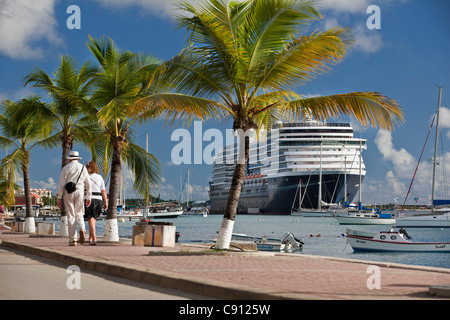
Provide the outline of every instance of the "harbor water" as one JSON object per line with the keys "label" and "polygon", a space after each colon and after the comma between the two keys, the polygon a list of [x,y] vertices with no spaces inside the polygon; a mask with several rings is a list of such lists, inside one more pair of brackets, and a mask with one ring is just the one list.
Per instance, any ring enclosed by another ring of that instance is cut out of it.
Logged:
{"label": "harbor water", "polygon": [[[346,228],[375,232],[389,229],[389,226],[376,225],[356,226],[340,226],[334,218],[322,217],[276,216],[265,215],[237,215],[233,233],[241,233],[253,236],[265,236],[273,238],[280,238],[287,232],[291,232],[297,238],[304,239],[303,251],[291,253],[347,258],[362,260],[388,262],[446,268],[450,268],[450,253],[383,253],[379,252],[355,253],[347,242],[344,235]],[[217,236],[223,216],[219,215],[209,215],[205,217],[198,215],[183,215],[173,219],[159,219],[154,221],[172,222],[180,234],[179,243],[211,243],[211,238]],[[441,242],[450,242],[450,228],[410,228],[406,231],[412,237],[412,241]],[[131,238],[133,227],[138,220],[126,220],[118,223],[119,229],[119,237],[124,238]],[[103,236],[105,220],[98,220],[96,230],[97,236]],[[55,220],[57,231],[59,228],[59,220]]]}

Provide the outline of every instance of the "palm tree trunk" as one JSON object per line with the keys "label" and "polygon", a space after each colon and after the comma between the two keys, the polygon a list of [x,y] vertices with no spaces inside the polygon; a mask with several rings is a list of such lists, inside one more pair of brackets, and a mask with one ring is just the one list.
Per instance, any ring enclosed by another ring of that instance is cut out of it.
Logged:
{"label": "palm tree trunk", "polygon": [[245,135],[244,159],[237,163],[234,171],[225,212],[219,232],[218,237],[216,244],[216,248],[221,250],[225,249],[229,249],[230,244],[236,215],[244,178],[246,165],[249,157],[249,137]]}
{"label": "palm tree trunk", "polygon": [[28,166],[29,161],[28,160],[28,156],[27,158],[22,165],[23,176],[24,182],[24,191],[26,207],[26,214],[24,232],[27,233],[34,233],[35,231],[35,226],[33,210],[32,205],[32,200],[30,186],[30,182]]}
{"label": "palm tree trunk", "polygon": [[63,137],[62,140],[62,168],[69,163],[68,158],[72,143],[69,139],[68,137]]}
{"label": "palm tree trunk", "polygon": [[110,184],[109,193],[107,216],[105,224],[105,230],[104,239],[107,241],[119,241],[117,219],[117,199],[119,190],[119,186],[121,171],[121,152],[127,131],[123,130],[119,137],[111,137],[113,152],[111,166]]}
{"label": "palm tree trunk", "polygon": [[[62,168],[70,162],[67,158],[69,155],[70,150],[72,146],[73,140],[73,134],[62,133],[64,134],[61,138],[62,144],[61,142],[62,150]],[[67,217],[64,204],[64,201],[62,201],[61,210],[61,215],[60,232],[59,232],[61,236],[68,236],[68,224]]]}
{"label": "palm tree trunk", "polygon": [[114,146],[113,151],[111,167],[110,183],[109,194],[108,206],[107,215],[107,219],[113,219],[117,218],[117,199],[120,185],[121,165],[121,150],[118,146]]}

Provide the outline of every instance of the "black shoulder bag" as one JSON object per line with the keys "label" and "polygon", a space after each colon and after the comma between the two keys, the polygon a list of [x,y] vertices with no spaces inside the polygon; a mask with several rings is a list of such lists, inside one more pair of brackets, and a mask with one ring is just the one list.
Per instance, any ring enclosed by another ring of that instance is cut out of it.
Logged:
{"label": "black shoulder bag", "polygon": [[77,184],[80,177],[83,171],[84,167],[83,166],[79,175],[76,183],[72,182],[70,182],[66,183],[65,188],[66,192],[70,194],[74,192],[76,189],[76,184]]}

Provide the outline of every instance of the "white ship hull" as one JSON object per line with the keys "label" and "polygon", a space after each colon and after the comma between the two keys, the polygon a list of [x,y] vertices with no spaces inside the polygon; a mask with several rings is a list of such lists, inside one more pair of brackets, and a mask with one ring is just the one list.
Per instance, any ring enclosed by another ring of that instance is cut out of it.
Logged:
{"label": "white ship hull", "polygon": [[450,228],[450,214],[448,213],[442,215],[427,215],[421,216],[403,217],[405,218],[398,217],[396,220],[396,225],[399,227],[405,227],[428,228]]}
{"label": "white ship hull", "polygon": [[182,214],[183,214],[183,210],[179,210],[177,211],[173,211],[159,212],[153,213],[155,212],[150,212],[145,216],[148,218],[158,219],[159,218],[176,218]]}
{"label": "white ship hull", "polygon": [[335,218],[341,226],[342,225],[395,225],[396,223],[396,219],[394,218],[389,218],[369,217],[347,216],[335,216]]}
{"label": "white ship hull", "polygon": [[290,214],[293,216],[312,217],[331,217],[330,213],[329,211],[315,210],[295,210]]}
{"label": "white ship hull", "polygon": [[351,236],[347,236],[347,240],[354,250],[355,251],[374,251],[397,252],[450,252],[450,243],[424,243],[418,242],[416,243],[407,241],[405,242],[394,242],[371,239],[363,237]]}

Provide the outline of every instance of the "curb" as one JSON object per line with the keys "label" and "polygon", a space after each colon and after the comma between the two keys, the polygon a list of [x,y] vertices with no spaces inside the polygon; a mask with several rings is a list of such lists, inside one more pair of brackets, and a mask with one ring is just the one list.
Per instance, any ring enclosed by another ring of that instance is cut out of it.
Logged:
{"label": "curb", "polygon": [[429,287],[429,295],[433,296],[446,298],[450,298],[450,284],[446,284],[448,285],[434,285]]}

